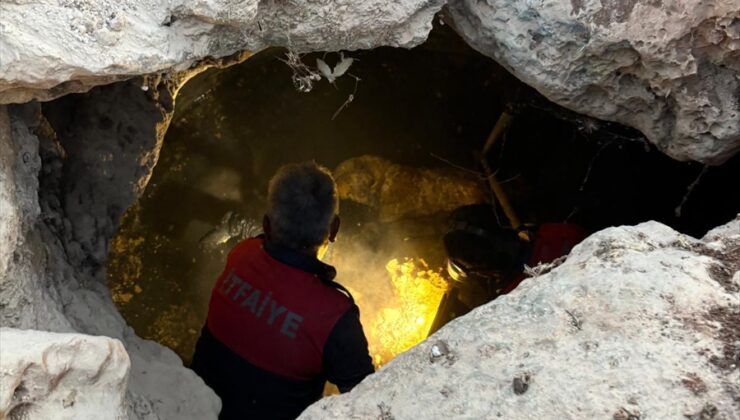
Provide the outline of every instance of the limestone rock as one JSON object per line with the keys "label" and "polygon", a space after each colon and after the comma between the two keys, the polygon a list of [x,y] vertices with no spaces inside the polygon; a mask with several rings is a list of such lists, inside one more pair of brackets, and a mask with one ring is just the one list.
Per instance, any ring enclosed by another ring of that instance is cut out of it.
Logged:
{"label": "limestone rock", "polygon": [[498,61],[524,82],[534,87],[551,100],[574,111],[637,128],[670,157],[681,160],[695,160],[715,164],[723,162],[740,149],[740,7],[737,0],[685,1],[623,0],[581,0],[542,2],[515,0],[461,0],[448,3],[447,9],[458,32],[475,48]]}
{"label": "limestone rock", "polygon": [[122,420],[128,418],[125,401],[130,361],[121,341],[106,337],[96,337],[79,334],[64,334],[27,330],[0,328],[0,417],[11,419],[106,420]]}
{"label": "limestone rock", "polygon": [[[562,265],[543,275],[525,280],[515,291],[457,319],[359,384],[351,393],[324,399],[307,408],[300,419],[382,418],[387,419],[451,418],[655,418],[697,418],[714,413],[715,418],[740,419],[740,235],[740,216],[725,226],[709,233],[703,241],[690,238],[656,222],[607,229],[592,235],[576,247]],[[446,356],[435,358],[435,346],[445,342]]]}
{"label": "limestone rock", "polygon": [[35,98],[46,100],[71,92],[85,91],[93,86],[135,76],[175,69],[182,70],[209,56],[222,57],[243,50],[256,51],[268,46],[286,46],[297,51],[318,50],[367,49],[382,45],[409,47],[422,43],[431,29],[432,16],[442,7],[444,0],[408,0],[393,2],[382,0],[350,0],[340,4],[324,0],[307,2],[242,0],[168,0],[43,0],[37,1],[11,0],[0,2],[0,103],[23,103]]}
{"label": "limestone rock", "polygon": [[679,160],[696,160],[712,164],[722,163],[740,149],[740,10],[736,0],[687,1],[621,0],[572,0],[568,2],[533,2],[520,0],[460,1],[430,0],[349,0],[340,4],[326,0],[307,2],[236,0],[159,1],[153,0],[11,0],[0,2],[0,103],[22,103],[35,99],[46,100],[135,76],[188,68],[207,57],[223,57],[242,50],[257,51],[268,46],[285,46],[297,51],[366,49],[381,46],[411,47],[425,41],[435,14],[447,3],[448,19],[472,46],[504,65],[511,72],[555,102],[578,112],[635,127],[667,154]]}
{"label": "limestone rock", "polygon": [[340,198],[347,199],[369,206],[377,210],[380,222],[394,221],[406,217],[430,215],[440,212],[447,212],[464,205],[485,202],[486,198],[482,182],[447,169],[416,168],[399,165],[379,157],[367,155],[361,157],[349,159],[341,163],[333,173]]}
{"label": "limestone rock", "polygon": [[[131,419],[215,419],[220,409],[220,401],[213,391],[169,349],[136,336],[113,304],[106,283],[104,264],[110,240],[124,210],[135,201],[149,178],[172,111],[172,88],[167,82],[137,78],[129,82],[97,88],[82,97],[65,97],[63,102],[48,106],[43,115],[39,103],[0,108],[0,325],[14,328],[62,332],[76,332],[119,339],[125,346],[131,361],[129,386],[124,389],[127,409]],[[144,92],[142,85],[151,87]]]}

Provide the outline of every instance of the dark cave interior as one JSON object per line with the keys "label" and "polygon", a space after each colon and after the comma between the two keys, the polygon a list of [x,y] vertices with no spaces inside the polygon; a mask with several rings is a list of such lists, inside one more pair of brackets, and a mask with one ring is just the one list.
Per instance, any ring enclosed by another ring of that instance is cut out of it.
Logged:
{"label": "dark cave interior", "polygon": [[[639,132],[613,123],[593,120],[558,107],[508,73],[505,69],[468,47],[449,27],[437,25],[426,43],[411,50],[384,48],[346,53],[357,61],[333,85],[322,80],[308,93],[297,92],[291,81],[292,69],[281,60],[287,51],[271,48],[229,68],[208,70],[189,81],[180,92],[157,166],[141,199],[127,211],[111,247],[107,270],[113,298],[125,318],[140,336],[168,345],[187,362],[206,314],[210,288],[222,268],[225,255],[239,235],[255,234],[264,209],[267,182],[276,169],[284,163],[313,160],[333,170],[347,160],[372,154],[401,167],[454,173],[488,191],[476,157],[500,114],[507,109],[514,117],[509,129],[487,158],[521,218],[528,224],[569,220],[591,232],[610,226],[656,220],[694,237],[733,218],[740,207],[732,180],[740,179],[740,155],[717,168],[672,160],[651,146]],[[389,279],[388,261],[413,261],[415,281],[432,283],[441,278],[445,257],[441,241],[449,208],[440,207],[382,218],[377,207],[344,199],[340,206],[344,224],[337,247],[327,258],[338,267],[340,282],[346,282],[357,296],[376,362],[383,363],[405,348],[393,346],[402,338],[390,336],[382,318],[405,311],[434,315],[436,307],[428,302],[409,303]],[[312,53],[301,58],[311,66],[318,57],[335,64],[338,53]],[[408,195],[441,194],[416,184],[397,189]],[[411,345],[426,333],[421,327],[401,332]],[[343,107],[350,94],[354,99]]]}

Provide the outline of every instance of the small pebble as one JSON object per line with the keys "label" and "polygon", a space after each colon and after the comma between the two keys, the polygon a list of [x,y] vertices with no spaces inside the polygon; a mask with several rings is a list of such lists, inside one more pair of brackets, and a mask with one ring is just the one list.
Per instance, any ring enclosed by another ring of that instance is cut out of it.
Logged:
{"label": "small pebble", "polygon": [[433,363],[436,360],[445,356],[449,353],[449,349],[446,343],[440,340],[431,346],[430,359]]}

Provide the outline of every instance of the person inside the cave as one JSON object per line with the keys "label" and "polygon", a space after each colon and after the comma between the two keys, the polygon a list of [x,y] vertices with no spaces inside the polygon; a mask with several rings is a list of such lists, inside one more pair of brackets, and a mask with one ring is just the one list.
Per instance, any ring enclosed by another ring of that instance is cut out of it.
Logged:
{"label": "person inside the cave", "polygon": [[294,419],[309,405],[320,398],[327,380],[345,393],[374,371],[358,309],[348,291],[334,281],[336,269],[320,261],[330,242],[335,240],[340,226],[336,185],[328,170],[311,162],[282,166],[269,182],[267,212],[263,220],[264,234],[241,242],[230,251],[224,270],[212,290],[207,319],[197,343],[191,368],[221,397],[223,405],[219,419]]}
{"label": "person inside the cave", "polygon": [[432,332],[448,321],[515,289],[527,276],[524,272],[525,265],[532,267],[551,262],[569,253],[571,249],[586,237],[585,229],[574,223],[543,223],[532,229],[524,236],[514,229],[500,226],[492,206],[488,204],[478,204],[460,207],[451,214],[450,227],[444,238],[445,249],[448,255],[448,272],[453,279],[452,286],[443,299],[438,315],[432,327]]}

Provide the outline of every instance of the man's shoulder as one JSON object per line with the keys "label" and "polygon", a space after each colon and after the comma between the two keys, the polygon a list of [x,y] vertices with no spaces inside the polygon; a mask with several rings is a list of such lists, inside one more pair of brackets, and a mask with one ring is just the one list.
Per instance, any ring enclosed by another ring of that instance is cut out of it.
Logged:
{"label": "man's shoulder", "polygon": [[310,282],[310,291],[306,291],[317,297],[321,297],[315,301],[317,305],[324,308],[329,307],[335,308],[335,310],[343,314],[354,303],[353,299],[349,291],[338,283],[323,281],[313,276],[313,281]]}
{"label": "man's shoulder", "polygon": [[354,305],[354,298],[352,294],[349,289],[348,289],[340,283],[334,280],[330,281],[322,281],[323,286],[329,289],[329,293],[331,293],[334,297],[334,298],[347,303],[350,305]]}
{"label": "man's shoulder", "polygon": [[249,255],[253,254],[261,249],[262,249],[263,239],[259,237],[255,237],[242,240],[233,247],[229,253],[228,259],[239,258]]}

